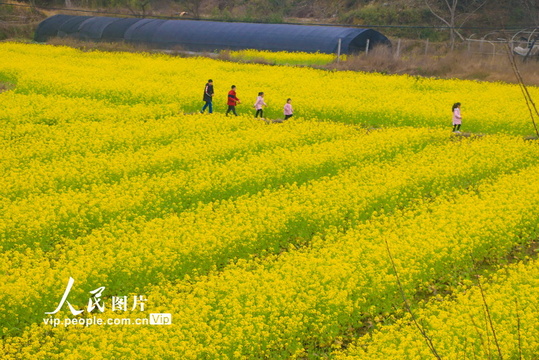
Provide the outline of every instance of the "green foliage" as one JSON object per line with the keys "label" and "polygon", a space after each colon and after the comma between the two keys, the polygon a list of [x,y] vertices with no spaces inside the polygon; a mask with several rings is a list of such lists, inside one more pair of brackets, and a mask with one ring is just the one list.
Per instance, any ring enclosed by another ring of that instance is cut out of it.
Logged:
{"label": "green foliage", "polygon": [[243,20],[253,22],[283,23],[284,19],[284,14],[287,10],[288,6],[288,0],[256,0],[247,2],[247,7],[245,17]]}
{"label": "green foliage", "polygon": [[0,84],[5,84],[5,86],[12,86],[16,84],[17,82],[17,76],[15,73],[6,71],[1,71],[0,74]]}

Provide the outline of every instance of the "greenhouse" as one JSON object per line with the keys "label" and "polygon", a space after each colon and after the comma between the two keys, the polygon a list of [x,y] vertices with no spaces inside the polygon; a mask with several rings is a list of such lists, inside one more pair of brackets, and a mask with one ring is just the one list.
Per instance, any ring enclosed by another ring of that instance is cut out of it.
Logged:
{"label": "greenhouse", "polygon": [[340,49],[342,54],[356,53],[380,44],[391,44],[383,34],[371,29],[324,26],[280,24],[237,23],[213,21],[124,18],[56,15],[42,21],[36,30],[35,41],[45,42],[52,37],[72,37],[78,39],[96,41],[121,41],[145,44],[156,49],[180,48],[191,51],[207,51],[252,49],[276,51],[336,53]]}

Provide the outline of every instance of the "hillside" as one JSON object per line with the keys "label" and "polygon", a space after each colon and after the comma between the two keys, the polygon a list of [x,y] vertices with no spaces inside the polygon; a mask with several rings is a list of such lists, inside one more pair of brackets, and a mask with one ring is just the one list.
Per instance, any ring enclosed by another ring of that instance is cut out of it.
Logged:
{"label": "hillside", "polygon": [[[12,36],[18,36],[22,32],[5,31],[9,25],[35,25],[36,20],[48,13],[72,13],[82,15],[92,11],[135,16],[158,16],[262,22],[276,22],[323,23],[373,26],[389,36],[414,39],[428,39],[432,41],[442,41],[450,39],[447,25],[452,23],[464,37],[475,34],[476,38],[497,29],[534,26],[539,23],[537,13],[538,7],[529,0],[513,0],[496,2],[464,1],[454,0],[455,8],[453,21],[445,3],[440,0],[400,0],[388,2],[379,1],[333,0],[257,0],[253,1],[237,0],[119,0],[112,1],[96,0],[78,1],[33,0],[29,1],[12,2],[14,6],[0,6],[0,39]],[[38,10],[32,10],[23,6],[36,5]],[[446,23],[433,14],[440,16]],[[52,10],[43,12],[47,8]]]}

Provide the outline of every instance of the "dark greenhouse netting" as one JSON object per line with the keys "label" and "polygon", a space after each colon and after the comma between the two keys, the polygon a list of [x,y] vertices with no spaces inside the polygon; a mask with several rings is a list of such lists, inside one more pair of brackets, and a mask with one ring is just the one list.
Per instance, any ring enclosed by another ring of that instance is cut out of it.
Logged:
{"label": "dark greenhouse netting", "polygon": [[277,24],[233,23],[209,21],[148,19],[55,15],[40,23],[35,34],[35,40],[43,43],[51,37],[71,37],[84,40],[107,41],[122,41],[147,44],[154,48],[167,48],[180,47],[186,50],[197,51],[234,50],[249,49],[279,51],[292,51],[334,53],[338,51],[339,38],[341,42],[341,53],[346,54],[357,53],[378,44],[391,44],[383,34],[371,29],[324,26]]}

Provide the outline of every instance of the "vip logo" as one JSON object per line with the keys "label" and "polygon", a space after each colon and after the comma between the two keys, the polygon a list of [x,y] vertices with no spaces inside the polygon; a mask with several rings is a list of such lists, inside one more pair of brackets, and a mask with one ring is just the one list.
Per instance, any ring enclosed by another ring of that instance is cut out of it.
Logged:
{"label": "vip logo", "polygon": [[171,325],[172,323],[171,318],[171,314],[169,313],[151,313],[150,316],[150,325]]}

